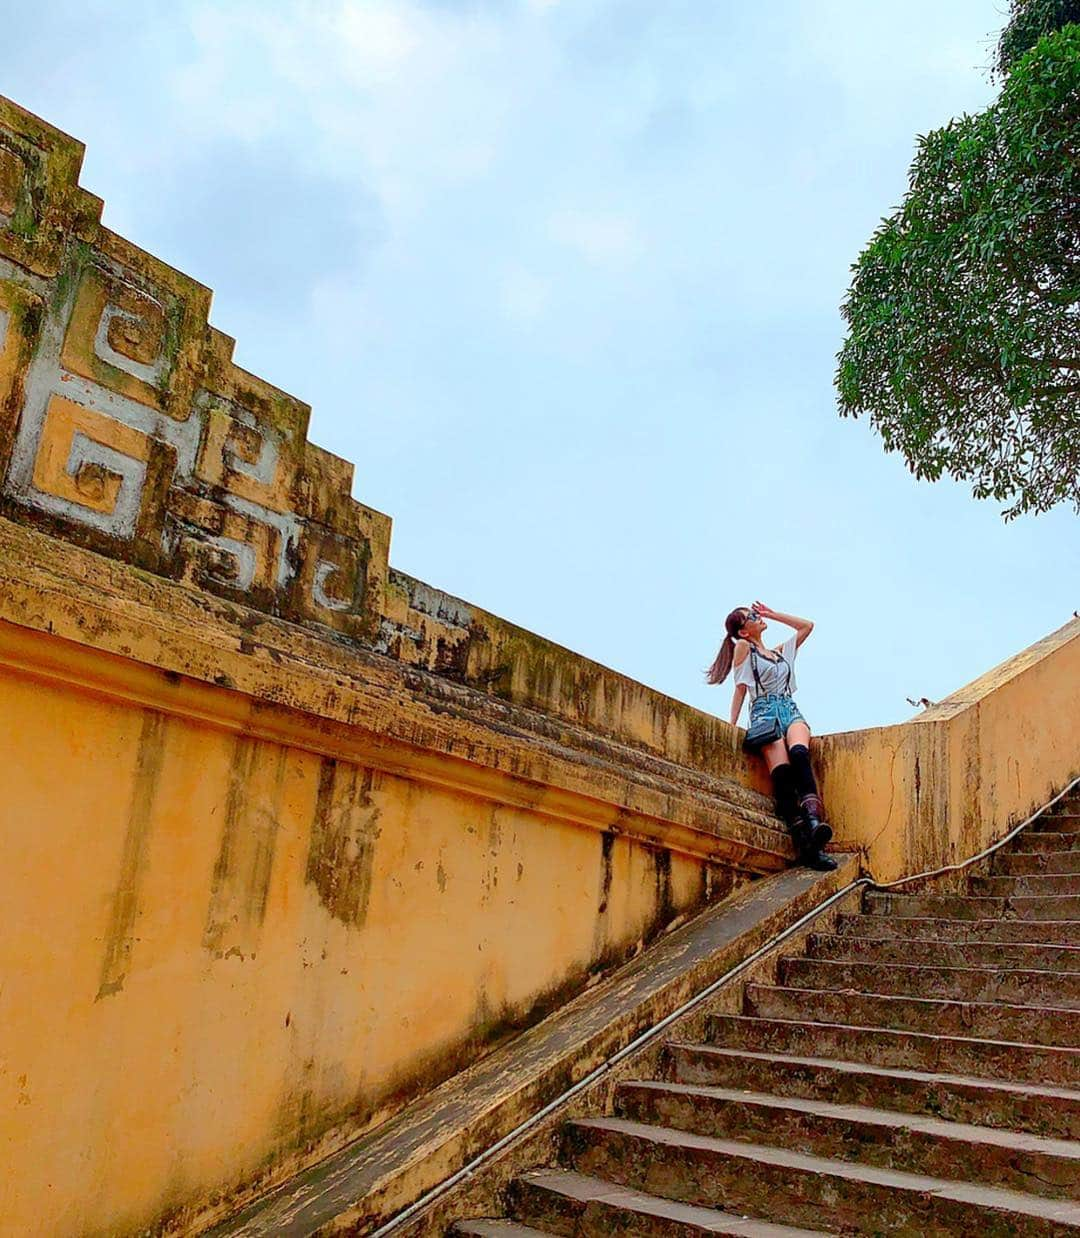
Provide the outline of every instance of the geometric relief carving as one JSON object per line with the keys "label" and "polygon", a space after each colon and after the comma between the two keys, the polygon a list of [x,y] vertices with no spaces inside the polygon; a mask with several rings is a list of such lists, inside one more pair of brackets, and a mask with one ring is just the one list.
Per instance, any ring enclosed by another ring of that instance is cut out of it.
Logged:
{"label": "geometric relief carving", "polygon": [[[316,605],[332,611],[345,612],[353,609],[356,601],[356,579],[349,588],[348,579],[349,573],[342,565],[321,558],[316,561],[312,586],[312,598]],[[356,578],[355,566],[352,574]]]}
{"label": "geometric relief carving", "polygon": [[244,591],[255,589],[274,592],[287,585],[294,573],[295,551],[303,524],[291,509],[291,484],[295,468],[293,450],[286,450],[286,439],[276,428],[262,424],[251,411],[221,395],[202,389],[195,397],[196,418],[201,424],[199,445],[189,494],[176,490],[170,498],[171,523],[175,525],[171,546],[183,562],[185,576],[209,586]]}
{"label": "geometric relief carving", "polygon": [[137,313],[112,304],[107,305],[101,315],[94,340],[94,350],[97,357],[152,386],[156,386],[163,376],[166,360],[164,353],[164,316],[160,306],[149,301],[142,312]]}
{"label": "geometric relief carving", "polygon": [[356,612],[362,605],[365,581],[364,567],[356,545],[342,539],[325,537],[319,539],[311,571],[311,599],[315,606],[336,612]]}
{"label": "geometric relief carving", "polygon": [[376,624],[387,572],[389,520],[351,500],[351,465],[307,443],[308,406],[233,365],[231,339],[207,325],[209,290],[99,226],[101,202],[76,184],[82,146],[0,98],[0,506],[5,517],[26,520],[28,508],[44,531],[287,617],[314,620],[364,640]]}
{"label": "geometric relief carving", "polygon": [[33,483],[38,492],[55,500],[50,506],[100,530],[129,539],[135,535],[150,452],[150,439],[139,431],[57,395],[49,400],[33,471]]}
{"label": "geometric relief carving", "polygon": [[170,360],[167,314],[161,301],[132,284],[91,266],[81,279],[65,336],[61,357],[62,365],[71,372],[104,385],[150,407],[161,408]]}
{"label": "geometric relief carving", "polygon": [[319,524],[308,523],[303,531],[299,569],[290,591],[291,609],[300,617],[310,619],[355,636],[362,636],[368,601],[368,567],[371,555],[367,539],[339,536]]}
{"label": "geometric relief carving", "polygon": [[244,592],[251,590],[274,591],[278,583],[282,557],[282,536],[279,530],[258,519],[219,503],[179,489],[169,493],[166,538],[183,564],[183,578],[203,585],[222,586]]}
{"label": "geometric relief carving", "polygon": [[289,481],[281,449],[281,436],[271,428],[259,425],[253,415],[232,402],[202,390],[196,398],[196,406],[203,411],[204,427],[196,469],[198,478],[211,486],[220,487],[250,502],[280,513],[290,509]]}
{"label": "geometric relief carving", "polygon": [[[163,406],[169,362],[168,315],[161,302],[112,270],[89,264],[67,300],[54,298],[25,381],[26,394],[7,490],[38,508],[113,538],[157,547],[161,567],[200,587],[248,597],[255,605],[316,620],[352,632],[365,607],[369,548],[366,538],[336,534],[324,525],[303,520],[295,512],[298,464],[297,431],[281,413],[274,425],[235,400],[203,387],[185,408],[167,416]],[[241,385],[244,400],[267,399],[258,389],[248,394]],[[0,329],[9,322],[0,297]]]}
{"label": "geometric relief carving", "polygon": [[[163,514],[161,500],[176,471],[190,474],[195,462],[199,426],[172,419],[104,382],[119,370],[102,360],[97,371],[85,358],[92,353],[75,348],[77,334],[71,329],[72,301],[52,293],[50,311],[43,319],[34,355],[24,374],[24,399],[7,478],[7,491],[24,503],[114,538],[156,543]],[[112,330],[113,341],[136,354],[135,365],[155,347],[151,332],[136,330],[127,319]],[[82,279],[75,300],[89,305],[82,288],[104,286],[100,280]],[[141,396],[146,385],[141,378],[124,375]],[[63,355],[78,369],[68,369],[60,362]]]}
{"label": "geometric relief carving", "polygon": [[54,277],[60,267],[67,234],[85,237],[97,230],[102,202],[77,186],[77,175],[82,155],[81,145],[0,97],[0,240],[0,255],[12,261],[32,277]]}

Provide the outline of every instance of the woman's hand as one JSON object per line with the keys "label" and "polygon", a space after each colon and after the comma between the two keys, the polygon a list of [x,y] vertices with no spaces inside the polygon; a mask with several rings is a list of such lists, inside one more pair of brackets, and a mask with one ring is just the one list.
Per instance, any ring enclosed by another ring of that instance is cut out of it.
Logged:
{"label": "woman's hand", "polygon": [[795,629],[797,634],[797,647],[801,645],[813,629],[814,625],[812,621],[782,612],[778,612],[760,602],[754,602],[754,608],[761,617],[772,619]]}

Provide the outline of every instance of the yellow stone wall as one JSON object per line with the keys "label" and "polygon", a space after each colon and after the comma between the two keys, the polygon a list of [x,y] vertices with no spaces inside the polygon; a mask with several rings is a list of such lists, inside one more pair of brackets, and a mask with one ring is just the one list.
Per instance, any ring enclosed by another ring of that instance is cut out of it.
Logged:
{"label": "yellow stone wall", "polygon": [[1080,619],[1075,619],[905,724],[822,736],[814,746],[838,845],[860,848],[875,879],[886,881],[956,863],[976,855],[1033,812],[1080,773]]}
{"label": "yellow stone wall", "polygon": [[[231,364],[232,341],[208,324],[209,291],[100,226],[101,202],[77,185],[82,145],[0,99],[0,860],[4,894],[0,931],[0,1143],[4,1157],[0,1233],[56,1235],[196,1229],[374,1124],[632,954],[678,918],[789,862],[790,848],[769,807],[765,771],[742,755],[731,727],[389,567],[390,519],[352,499],[352,467],[307,441],[308,407]],[[908,725],[817,740],[833,816],[882,877],[971,850],[1076,769],[1075,746],[1064,723],[1049,738],[1033,712],[1049,699],[1062,718],[1075,720],[1080,642],[1071,633],[968,696]]]}
{"label": "yellow stone wall", "polygon": [[13,1234],[135,1233],[165,1215],[299,1163],[369,1124],[577,988],[597,969],[706,896],[700,863],[586,828],[298,748],[229,732],[160,711],[11,672],[0,679],[0,742],[8,766],[0,856],[6,892],[0,948],[5,1058],[0,1088],[5,1167],[1,1230]]}
{"label": "yellow stone wall", "polygon": [[[23,526],[0,520],[0,728],[6,769],[0,811],[0,866],[8,893],[0,933],[6,1037],[0,1087],[0,1131],[6,1158],[1,1214],[12,1233],[136,1232],[166,1222],[181,1230],[202,1224],[363,1131],[637,951],[672,921],[785,864],[786,843],[759,792],[705,767],[693,767],[520,706],[281,620],[265,618]],[[627,715],[613,730],[646,731],[655,709]]]}

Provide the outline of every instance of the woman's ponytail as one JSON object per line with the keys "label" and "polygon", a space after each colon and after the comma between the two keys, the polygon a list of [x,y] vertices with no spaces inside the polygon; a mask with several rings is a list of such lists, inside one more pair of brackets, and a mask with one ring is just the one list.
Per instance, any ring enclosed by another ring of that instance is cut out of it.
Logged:
{"label": "woman's ponytail", "polygon": [[712,685],[720,684],[727,678],[733,663],[736,637],[747,621],[747,611],[743,609],[736,609],[729,614],[725,621],[726,635],[714,661],[705,674],[707,682]]}
{"label": "woman's ponytail", "polygon": [[730,672],[734,655],[734,642],[731,636],[727,635],[722,643],[714,661],[705,674],[707,682],[712,685],[717,685],[723,682]]}

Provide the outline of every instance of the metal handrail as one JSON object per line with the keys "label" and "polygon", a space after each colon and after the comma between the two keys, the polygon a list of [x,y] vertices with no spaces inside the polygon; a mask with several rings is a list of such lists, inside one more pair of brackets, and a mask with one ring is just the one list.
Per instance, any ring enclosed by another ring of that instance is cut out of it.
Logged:
{"label": "metal handrail", "polygon": [[870,878],[860,877],[847,885],[772,938],[657,1023],[642,1033],[504,1136],[388,1222],[371,1233],[370,1238],[379,1238],[392,1233],[472,1174],[507,1146],[527,1133],[574,1097],[601,1079],[627,1058],[661,1035],[675,1022],[712,997],[716,992],[838,901],[860,886],[870,884]]}
{"label": "metal handrail", "polygon": [[670,1026],[713,996],[719,989],[740,975],[838,901],[863,885],[887,890],[906,883],[964,869],[995,852],[1080,784],[1079,776],[1000,840],[968,860],[886,883],[877,882],[869,877],[859,877],[828,898],[746,957],[654,1025],[639,1035],[493,1144],[486,1148],[459,1170],[432,1188],[412,1204],[370,1234],[370,1238],[382,1238],[393,1233],[473,1174],[505,1148],[529,1132],[566,1103],[604,1077],[627,1058],[664,1033]]}
{"label": "metal handrail", "polygon": [[993,854],[1073,790],[1080,785],[1080,777],[1074,779],[1060,792],[999,840],[976,855],[959,863],[945,866],[885,883],[873,881],[874,888],[890,889],[907,883],[962,870]]}

